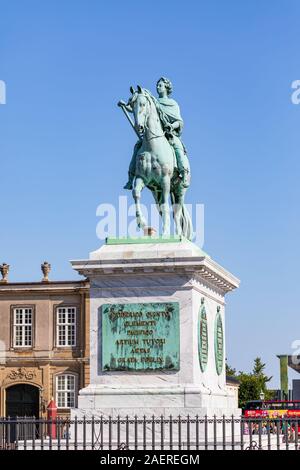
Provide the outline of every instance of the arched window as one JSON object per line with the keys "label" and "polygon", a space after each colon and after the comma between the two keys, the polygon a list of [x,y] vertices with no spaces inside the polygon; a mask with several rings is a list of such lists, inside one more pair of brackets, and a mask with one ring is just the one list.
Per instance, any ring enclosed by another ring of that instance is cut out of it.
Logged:
{"label": "arched window", "polygon": [[76,406],[76,401],[77,377],[73,374],[69,374],[60,374],[56,376],[56,403],[58,408],[72,408]]}

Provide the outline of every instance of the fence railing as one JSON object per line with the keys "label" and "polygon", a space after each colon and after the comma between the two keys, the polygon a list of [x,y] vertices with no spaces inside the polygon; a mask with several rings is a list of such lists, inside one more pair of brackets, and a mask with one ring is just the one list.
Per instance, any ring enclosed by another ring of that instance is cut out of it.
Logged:
{"label": "fence railing", "polygon": [[175,417],[171,416],[133,417],[105,417],[101,416],[74,420],[61,418],[53,420],[29,418],[0,418],[0,450],[129,450],[257,450],[299,450],[300,430],[300,420],[293,418],[280,418],[268,419],[262,418],[224,417]]}

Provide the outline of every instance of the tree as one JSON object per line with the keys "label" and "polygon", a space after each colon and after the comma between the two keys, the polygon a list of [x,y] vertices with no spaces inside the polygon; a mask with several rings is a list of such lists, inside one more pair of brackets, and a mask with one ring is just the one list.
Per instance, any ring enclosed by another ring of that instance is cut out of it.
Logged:
{"label": "tree", "polygon": [[259,400],[262,392],[264,395],[265,399],[272,399],[273,395],[273,391],[267,389],[267,384],[273,377],[268,377],[265,373],[265,369],[266,365],[262,362],[261,358],[257,357],[254,361],[253,369],[251,373],[246,373],[241,371],[237,374],[235,369],[230,366],[226,363],[226,375],[234,377],[238,379],[240,383],[239,392],[239,407],[243,408],[248,401]]}
{"label": "tree", "polygon": [[261,386],[259,382],[256,377],[252,374],[245,373],[241,371],[238,377],[237,377],[240,383],[239,390],[239,407],[242,408],[245,406],[248,401],[259,400],[261,391]]}
{"label": "tree", "polygon": [[258,357],[254,359],[253,374],[257,376],[263,374],[266,364],[262,363],[261,359],[262,358]]}
{"label": "tree", "polygon": [[226,363],[226,376],[232,377],[236,377],[236,369],[232,368],[231,366]]}
{"label": "tree", "polygon": [[267,388],[267,383],[273,378],[271,377],[273,376],[269,377],[264,373],[266,365],[265,363],[262,363],[261,358],[258,357],[254,359],[253,375],[257,380],[260,387],[261,388],[260,393],[264,393],[265,399],[271,399],[271,395],[273,395],[273,392],[269,391]]}

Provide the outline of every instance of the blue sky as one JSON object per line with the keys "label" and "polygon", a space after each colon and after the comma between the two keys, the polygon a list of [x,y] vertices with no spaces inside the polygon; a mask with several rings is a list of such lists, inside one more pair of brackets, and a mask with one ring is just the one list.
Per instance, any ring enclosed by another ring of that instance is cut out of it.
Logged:
{"label": "blue sky", "polygon": [[7,104],[0,107],[1,199],[0,260],[11,264],[11,281],[37,280],[41,279],[40,264],[46,259],[53,265],[52,279],[78,278],[69,265],[69,259],[84,258],[101,244],[96,236],[96,207],[103,202],[116,204],[126,179],[127,167],[135,138],[116,103],[120,99],[127,99],[130,85],[139,84],[154,91],[156,80],[162,75],[170,77],[174,85],[174,98],[179,102],[185,122],[183,139],[188,149],[192,170],[192,184],[187,197],[189,203],[203,203],[205,207],[205,250],[217,261],[241,279],[241,288],[227,297],[227,356],[230,364],[238,369],[249,370],[255,357],[259,354],[268,365],[268,373],[275,376],[272,385],[278,386],[278,353],[291,353],[291,342],[300,337],[298,294],[299,237],[299,135],[300,107],[291,103],[291,83],[300,78],[299,33],[300,27],[300,5],[298,0],[229,0],[142,2],[133,1],[69,0],[0,0],[0,78],[7,84]]}

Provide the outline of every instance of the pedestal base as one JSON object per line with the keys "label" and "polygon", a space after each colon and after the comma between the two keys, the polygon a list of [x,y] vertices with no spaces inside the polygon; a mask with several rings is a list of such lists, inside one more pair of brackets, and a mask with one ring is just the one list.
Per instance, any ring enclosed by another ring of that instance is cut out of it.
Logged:
{"label": "pedestal base", "polygon": [[213,445],[218,440],[224,442],[228,437],[228,442],[232,441],[232,435],[239,439],[241,429],[240,424],[241,410],[235,408],[236,401],[233,395],[222,391],[218,394],[210,395],[193,386],[181,386],[158,388],[147,387],[131,388],[111,388],[103,386],[92,385],[80,391],[79,408],[71,410],[72,425],[70,431],[70,438],[91,443],[96,441],[103,448],[124,448],[134,449],[157,448],[174,448],[182,449],[197,446]]}
{"label": "pedestal base", "polygon": [[91,385],[81,390],[78,399],[78,408],[72,410],[71,418],[115,420],[119,417],[134,419],[169,417],[205,417],[240,416],[240,411],[237,407],[237,396],[226,385],[225,357],[225,295],[239,286],[239,281],[194,244],[185,240],[157,240],[148,238],[139,240],[110,240],[97,251],[90,254],[90,259],[72,262],[74,268],[90,280],[90,301],[91,305],[90,326],[90,349]]}
{"label": "pedestal base", "polygon": [[91,385],[80,391],[79,398],[78,408],[71,411],[71,418],[74,419],[76,415],[81,420],[84,416],[89,420],[93,415],[95,418],[104,417],[110,417],[112,418],[129,416],[130,418],[139,417],[137,418],[148,417],[173,416],[192,417],[198,415],[200,418],[206,416],[211,417],[216,416],[221,417],[240,416],[241,410],[236,407],[236,400],[234,395],[228,390],[222,390],[218,393],[210,394],[204,387],[188,386],[156,387],[118,387],[114,388],[100,385]]}

